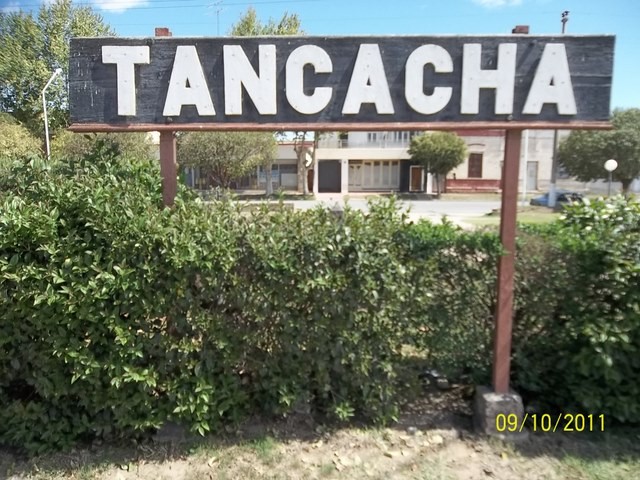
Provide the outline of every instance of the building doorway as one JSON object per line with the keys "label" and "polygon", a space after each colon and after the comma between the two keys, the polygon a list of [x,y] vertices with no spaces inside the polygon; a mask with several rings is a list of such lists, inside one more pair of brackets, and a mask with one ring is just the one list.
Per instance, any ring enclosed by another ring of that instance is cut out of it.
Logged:
{"label": "building doorway", "polygon": [[318,187],[319,193],[341,193],[341,160],[323,160],[318,162]]}
{"label": "building doorway", "polygon": [[424,180],[424,168],[420,166],[414,166],[416,165],[410,167],[410,185],[409,192],[418,192],[423,190]]}

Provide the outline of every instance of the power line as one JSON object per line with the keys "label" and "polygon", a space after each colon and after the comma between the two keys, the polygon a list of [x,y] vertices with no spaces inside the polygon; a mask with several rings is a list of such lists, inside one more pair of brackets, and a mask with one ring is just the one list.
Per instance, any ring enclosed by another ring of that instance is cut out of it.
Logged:
{"label": "power line", "polygon": [[[228,6],[256,6],[274,4],[286,4],[315,3],[331,1],[334,0],[273,0],[255,1],[247,1],[224,3]],[[184,1],[200,1],[198,0],[182,0],[177,5],[158,5],[134,6],[122,9],[127,11],[136,10],[149,10],[172,9],[199,8],[208,7],[211,4],[199,4],[185,5]],[[105,9],[99,7],[99,5],[92,2],[84,2],[77,4],[80,6],[87,6],[104,11]],[[39,8],[41,3],[35,4],[21,4],[19,8]],[[176,2],[176,0],[154,0],[155,3],[165,3]],[[127,3],[126,0],[119,2],[115,0],[109,3],[114,4],[122,3],[123,7]]]}
{"label": "power line", "polygon": [[223,2],[223,0],[217,0],[214,2],[215,12],[216,14],[217,32],[218,37],[220,34],[220,13],[224,10],[221,6]]}

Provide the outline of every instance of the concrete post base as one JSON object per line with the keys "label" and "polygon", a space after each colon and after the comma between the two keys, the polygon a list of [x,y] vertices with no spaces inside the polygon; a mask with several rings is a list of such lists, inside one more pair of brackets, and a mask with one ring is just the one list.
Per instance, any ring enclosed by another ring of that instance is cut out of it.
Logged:
{"label": "concrete post base", "polygon": [[[491,388],[484,386],[477,386],[474,403],[474,426],[477,432],[505,440],[514,441],[522,441],[528,439],[528,431],[524,428],[520,431],[519,426],[523,419],[524,409],[521,397],[513,391],[507,394],[499,394],[494,392]],[[509,427],[506,421],[506,416],[512,414],[516,416],[518,426],[514,431],[509,431],[514,429]],[[505,415],[505,418],[500,418],[498,425],[496,420],[499,414]],[[499,427],[504,431],[498,431]]]}

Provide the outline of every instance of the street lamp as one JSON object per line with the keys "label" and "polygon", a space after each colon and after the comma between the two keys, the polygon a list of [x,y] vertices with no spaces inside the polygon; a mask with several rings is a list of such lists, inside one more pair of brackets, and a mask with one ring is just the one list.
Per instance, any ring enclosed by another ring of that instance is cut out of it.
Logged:
{"label": "street lamp", "polygon": [[617,169],[618,164],[616,160],[614,159],[609,159],[604,163],[604,167],[607,172],[609,173],[608,190],[608,196],[611,196],[612,174],[613,171]]}
{"label": "street lamp", "polygon": [[49,80],[46,84],[42,91],[42,99],[44,116],[45,134],[45,140],[46,148],[47,160],[50,160],[50,148],[49,137],[48,122],[46,100],[45,93],[48,88],[57,76],[62,73],[62,68],[56,68]]}

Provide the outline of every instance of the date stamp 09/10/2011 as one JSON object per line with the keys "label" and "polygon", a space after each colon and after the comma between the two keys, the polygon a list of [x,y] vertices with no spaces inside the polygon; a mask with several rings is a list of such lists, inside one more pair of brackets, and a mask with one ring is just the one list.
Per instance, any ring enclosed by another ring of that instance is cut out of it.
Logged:
{"label": "date stamp 09/10/2011", "polygon": [[501,433],[507,433],[522,432],[526,427],[534,432],[604,432],[605,426],[605,418],[604,414],[597,415],[589,414],[572,414],[568,413],[550,414],[532,414],[526,413],[521,417],[515,414],[501,414],[496,415],[495,419],[496,425],[496,430]]}

